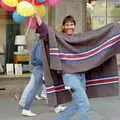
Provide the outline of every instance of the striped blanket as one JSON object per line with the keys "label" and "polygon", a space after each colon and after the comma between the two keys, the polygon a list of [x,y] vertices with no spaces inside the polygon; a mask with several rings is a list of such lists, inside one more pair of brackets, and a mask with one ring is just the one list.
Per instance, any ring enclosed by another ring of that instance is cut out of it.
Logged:
{"label": "striped blanket", "polygon": [[[99,29],[79,34],[73,36],[69,36],[61,32],[57,32],[50,28],[48,28],[49,36],[49,44],[47,43],[49,47],[49,56],[48,53],[48,49],[44,48],[45,53],[44,54],[44,58],[45,76],[47,87],[47,92],[49,93],[48,98],[50,104],[57,104],[63,103],[70,100],[70,96],[67,90],[66,92],[64,86],[61,76],[57,71],[61,71],[65,73],[74,73],[85,72],[86,74],[87,79],[88,95],[91,97],[97,97],[106,96],[117,95],[119,90],[118,83],[119,80],[115,55],[120,52],[120,24],[118,23],[111,23]],[[107,86],[102,86],[105,85]]]}
{"label": "striped blanket", "polygon": [[119,52],[120,38],[120,24],[118,23],[113,23],[107,25],[102,28],[92,31],[80,34],[75,35],[73,36],[69,36],[62,33],[58,33],[51,30],[49,30],[49,43],[50,47],[49,51],[50,55],[50,64],[51,69],[57,70],[61,70],[66,73],[71,73],[87,71],[100,65],[113,56],[118,52]]}

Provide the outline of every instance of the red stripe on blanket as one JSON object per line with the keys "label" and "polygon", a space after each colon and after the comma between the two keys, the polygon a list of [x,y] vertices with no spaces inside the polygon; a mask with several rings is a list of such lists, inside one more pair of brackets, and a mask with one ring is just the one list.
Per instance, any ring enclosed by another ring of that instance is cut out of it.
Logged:
{"label": "red stripe on blanket", "polygon": [[115,44],[120,41],[120,35],[116,35],[118,36],[115,36],[110,39],[104,43],[100,45],[97,47],[85,52],[77,53],[73,54],[75,53],[60,53],[59,49],[57,48],[50,48],[49,52],[51,56],[52,55],[60,55],[60,58],[63,59],[76,59],[74,58],[81,59],[85,59],[83,58],[91,56],[95,55],[95,54],[100,52],[104,49]]}
{"label": "red stripe on blanket", "polygon": [[[99,85],[97,86],[101,85],[105,85],[109,84],[118,83],[119,81],[119,77],[109,77],[107,78],[95,79],[87,81],[87,86],[89,87],[90,86],[94,86]],[[60,84],[62,85],[58,85],[56,86],[52,85],[48,87],[46,87],[47,93],[54,93],[62,91],[66,90],[65,89],[65,88],[64,84]]]}

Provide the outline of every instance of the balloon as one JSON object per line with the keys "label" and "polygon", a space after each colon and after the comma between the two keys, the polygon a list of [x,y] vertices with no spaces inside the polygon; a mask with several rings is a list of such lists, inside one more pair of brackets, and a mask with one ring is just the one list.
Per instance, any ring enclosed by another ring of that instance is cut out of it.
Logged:
{"label": "balloon", "polygon": [[44,4],[46,1],[47,0],[34,0],[34,4],[37,6]]}
{"label": "balloon", "polygon": [[39,5],[41,6],[36,6],[36,9],[38,13],[41,17],[45,16],[46,12],[46,9],[44,5]]}
{"label": "balloon", "polygon": [[4,4],[10,7],[16,7],[18,3],[18,0],[2,0]]}
{"label": "balloon", "polygon": [[[35,5],[39,5],[44,4],[45,0],[34,0],[34,2]],[[32,3],[33,1],[33,0],[18,0],[18,2],[25,1]]]}
{"label": "balloon", "polygon": [[49,6],[55,6],[59,5],[62,1],[63,0],[46,0],[45,4]]}
{"label": "balloon", "polygon": [[35,10],[32,4],[26,1],[21,1],[17,6],[17,11],[21,16],[25,16],[25,17],[34,15],[36,11]]}
{"label": "balloon", "polygon": [[27,20],[25,21],[25,25],[28,25],[26,26],[32,29],[36,29],[37,27],[37,22],[35,17],[31,17],[27,18]]}
{"label": "balloon", "polygon": [[11,11],[13,11],[17,8],[15,7],[11,7],[5,4],[4,4],[2,0],[0,0],[0,3],[1,7],[5,9],[6,10]]}
{"label": "balloon", "polygon": [[19,23],[25,21],[26,19],[26,17],[22,16],[20,16],[15,10],[12,14],[12,17],[14,21]]}
{"label": "balloon", "polygon": [[45,0],[37,0],[40,2],[45,2]]}
{"label": "balloon", "polygon": [[18,0],[18,2],[25,1],[32,3],[32,0]]}

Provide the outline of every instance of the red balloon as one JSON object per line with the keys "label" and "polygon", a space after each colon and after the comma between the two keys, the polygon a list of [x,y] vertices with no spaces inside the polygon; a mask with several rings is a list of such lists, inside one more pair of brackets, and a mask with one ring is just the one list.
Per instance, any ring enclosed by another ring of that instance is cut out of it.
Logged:
{"label": "red balloon", "polygon": [[9,11],[13,11],[17,8],[15,7],[11,7],[5,4],[4,3],[2,0],[0,0],[0,3],[1,7]]}
{"label": "red balloon", "polygon": [[[34,4],[38,6],[45,3],[46,2],[42,2],[42,3],[38,1],[40,0],[34,0],[34,3]],[[33,0],[18,0],[18,2],[25,1],[27,1],[31,3],[33,2]]]}
{"label": "red balloon", "polygon": [[40,0],[34,0],[35,4],[34,2],[35,5],[40,5],[45,3],[46,2],[42,2],[42,3],[38,1]]}

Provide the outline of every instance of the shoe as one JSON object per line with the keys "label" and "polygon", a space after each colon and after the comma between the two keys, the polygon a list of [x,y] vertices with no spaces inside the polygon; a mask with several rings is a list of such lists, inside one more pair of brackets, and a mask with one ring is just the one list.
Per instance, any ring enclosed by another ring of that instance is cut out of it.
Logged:
{"label": "shoe", "polygon": [[47,100],[47,97],[46,96],[42,96],[41,94],[41,96],[37,95],[35,96],[36,100]]}
{"label": "shoe", "polygon": [[42,93],[40,97],[46,100],[48,99],[46,94]]}
{"label": "shoe", "polygon": [[27,110],[23,109],[21,115],[25,116],[32,117],[36,116],[37,114],[34,113],[29,110]]}
{"label": "shoe", "polygon": [[38,95],[36,95],[35,98],[37,100],[41,100],[42,98]]}
{"label": "shoe", "polygon": [[55,113],[58,113],[64,111],[67,107],[62,105],[58,105],[54,110]]}

